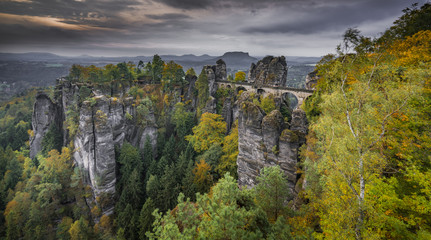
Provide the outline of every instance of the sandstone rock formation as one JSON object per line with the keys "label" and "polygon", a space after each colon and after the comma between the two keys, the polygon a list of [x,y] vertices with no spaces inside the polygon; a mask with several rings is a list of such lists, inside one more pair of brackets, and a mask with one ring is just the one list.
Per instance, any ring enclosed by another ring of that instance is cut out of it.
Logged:
{"label": "sandstone rock formation", "polygon": [[318,74],[317,76],[317,71],[312,71],[314,72],[310,72],[306,77],[306,89],[313,90],[315,90],[315,88],[314,86],[316,85],[319,78]]}
{"label": "sandstone rock formation", "polygon": [[286,86],[287,76],[287,65],[286,60],[284,56],[276,57],[271,56],[267,56],[255,64],[253,62],[249,70],[248,78],[248,82],[253,84],[258,87],[263,85],[282,86]]}
{"label": "sandstone rock formation", "polygon": [[59,111],[59,106],[53,102],[51,100],[45,93],[37,93],[36,100],[34,106],[34,110],[32,116],[32,124],[34,135],[30,140],[30,157],[33,158],[42,150],[42,142],[43,138],[49,129],[52,124],[56,124],[58,129],[61,129],[62,127],[61,115]]}
{"label": "sandstone rock formation", "polygon": [[290,199],[295,196],[295,186],[297,178],[297,171],[298,151],[301,144],[305,142],[305,133],[307,129],[305,115],[302,110],[298,109],[294,110],[292,114],[292,120],[290,129],[289,124],[285,122],[279,110],[274,110],[267,114],[258,106],[252,102],[253,96],[245,91],[238,102],[239,109],[238,124],[239,124],[238,133],[239,138],[238,143],[239,153],[237,161],[238,169],[238,182],[240,186],[253,187],[256,183],[256,178],[262,168],[269,166],[279,165],[286,175],[288,180],[288,187],[291,191]]}
{"label": "sandstone rock formation", "polygon": [[196,109],[197,105],[197,99],[195,95],[195,84],[197,80],[197,76],[191,75],[186,75],[185,78],[186,82],[188,82],[188,87],[187,91],[185,95],[185,100],[191,102],[191,109],[189,110],[193,111]]}
{"label": "sandstone rock formation", "polygon": [[226,81],[227,79],[227,75],[226,66],[225,62],[221,59],[219,59],[216,63],[216,65],[208,65],[204,66],[204,70],[207,76],[209,86],[209,90],[210,96],[216,97],[215,96],[217,90],[217,86],[216,81]]}
{"label": "sandstone rock formation", "polygon": [[[95,200],[97,196],[104,195],[110,197],[115,193],[116,173],[115,146],[120,146],[126,141],[142,149],[148,136],[156,155],[157,130],[156,121],[153,111],[146,116],[147,124],[143,126],[135,121],[136,117],[136,109],[132,98],[121,98],[124,92],[100,91],[89,90],[94,95],[92,101],[81,99],[80,89],[87,86],[73,84],[63,79],[57,82],[55,101],[52,101],[46,94],[39,94],[35,102],[32,122],[35,135],[31,140],[30,152],[32,158],[42,150],[41,142],[51,124],[57,124],[65,137],[64,145],[73,140],[75,149],[73,158],[80,170],[84,183],[90,186],[93,191],[93,197],[90,201]],[[72,115],[71,111],[78,115],[78,128],[75,135],[71,136],[66,128],[62,126],[63,121]],[[113,212],[113,204],[102,210],[105,215]],[[131,115],[130,120],[125,115]],[[116,96],[111,98],[112,93]]]}

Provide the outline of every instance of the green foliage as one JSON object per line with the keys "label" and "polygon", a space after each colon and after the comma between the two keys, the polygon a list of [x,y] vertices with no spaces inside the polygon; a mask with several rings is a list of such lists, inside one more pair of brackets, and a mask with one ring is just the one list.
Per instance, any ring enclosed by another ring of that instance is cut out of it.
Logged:
{"label": "green foliage", "polygon": [[142,88],[139,88],[138,86],[134,86],[130,88],[128,93],[132,96],[135,98],[133,99],[138,99],[143,98],[144,94],[145,94]]}
{"label": "green foliage", "polygon": [[102,68],[97,67],[93,65],[88,66],[84,66],[73,64],[69,71],[69,74],[66,78],[74,83],[79,82],[87,84],[95,84],[101,86],[109,86],[112,81],[117,81],[125,83],[129,83],[137,78],[137,71],[134,64],[131,62],[123,62],[116,65],[109,64]]}
{"label": "green foliage", "polygon": [[229,74],[227,77],[227,81],[232,82],[234,81],[234,78],[232,74]]}
{"label": "green foliage", "polygon": [[195,70],[193,68],[189,68],[186,72],[185,75],[196,76],[197,76]]}
{"label": "green foliage", "polygon": [[185,82],[184,80],[185,74],[181,65],[177,64],[173,61],[170,61],[164,65],[162,73],[162,77],[161,81],[163,89],[166,90],[172,90],[172,87],[176,85],[183,87]]}
{"label": "green foliage", "polygon": [[153,83],[160,83],[162,76],[164,66],[164,62],[159,55],[157,55],[157,54],[153,56],[153,59],[151,65],[151,74],[153,81]]}
{"label": "green foliage", "polygon": [[119,79],[116,79],[124,82],[130,82],[135,79],[134,73],[133,70],[134,65],[130,62],[127,63],[123,62],[122,63],[118,63],[116,66],[118,70],[118,75]]}
{"label": "green foliage", "polygon": [[76,134],[78,130],[79,126],[79,110],[77,109],[77,105],[73,104],[69,106],[69,108],[66,113],[66,119],[64,123],[64,127],[68,130],[69,136],[70,137],[74,137]]}
{"label": "green foliage", "polygon": [[153,148],[152,146],[150,137],[147,134],[146,140],[144,144],[143,153],[143,168],[145,169],[149,169],[151,162],[153,162]]}
{"label": "green foliage", "polygon": [[91,236],[92,232],[90,227],[89,229],[89,222],[82,217],[80,219],[75,221],[71,226],[69,230],[70,238],[72,240],[78,240],[91,239]]}
{"label": "green foliage", "polygon": [[198,91],[198,106],[200,109],[204,108],[209,97],[209,85],[207,75],[204,69],[203,68],[195,84]]}
{"label": "green foliage", "polygon": [[227,98],[233,96],[234,91],[232,88],[220,87],[219,87],[216,92],[216,96],[217,102],[216,109],[217,113],[221,114],[224,103]]}
{"label": "green foliage", "polygon": [[79,96],[81,100],[82,101],[90,97],[92,93],[91,88],[90,90],[87,86],[83,86],[79,88]]}
{"label": "green foliage", "polygon": [[148,239],[145,232],[151,231],[153,222],[154,222],[155,217],[151,214],[155,211],[155,206],[151,198],[147,198],[147,199],[141,210],[139,220],[139,239],[143,239],[141,240]]}
{"label": "green foliage", "polygon": [[217,114],[208,113],[204,113],[201,117],[200,122],[198,126],[193,127],[193,135],[186,136],[186,140],[190,142],[193,146],[196,152],[200,152],[208,150],[212,145],[217,143],[221,144],[223,140],[224,134],[226,130],[226,124],[223,120],[222,116]]}
{"label": "green foliage", "polygon": [[178,139],[177,148],[180,149],[184,149],[187,145],[187,143],[185,139],[186,136],[192,133],[192,129],[195,124],[195,114],[192,112],[187,111],[183,103],[180,102],[175,105],[175,109],[173,114],[172,117],[172,121],[175,125],[175,129],[179,140]]}
{"label": "green foliage", "polygon": [[[235,180],[227,173],[213,188],[211,196],[206,194],[202,195],[198,194],[196,203],[192,203],[188,200],[184,201],[184,195],[180,194],[178,198],[178,204],[175,211],[169,212],[163,217],[159,213],[155,212],[154,233],[149,234],[150,239],[169,238],[192,239],[262,239],[267,232],[268,222],[262,217],[261,212],[252,202],[252,196],[247,194],[247,191],[242,191],[238,188]],[[247,202],[252,205],[242,205]]]}
{"label": "green foliage", "polygon": [[136,107],[136,113],[137,121],[140,125],[144,127],[148,125],[147,124],[151,123],[153,120],[150,115],[151,112],[155,110],[154,109],[153,103],[147,96],[143,99],[140,100],[138,105]]}
{"label": "green foliage", "polygon": [[411,7],[408,7],[403,10],[403,15],[394,22],[394,25],[384,32],[384,34],[379,41],[384,41],[405,38],[411,36],[420,31],[425,30],[431,30],[430,22],[431,22],[431,3],[426,3],[418,9],[417,3],[413,3]]}
{"label": "green foliage", "polygon": [[234,82],[244,82],[246,79],[246,73],[242,71],[239,71],[236,73],[235,74]]}
{"label": "green foliage", "polygon": [[73,219],[69,217],[63,217],[59,225],[58,226],[56,233],[56,237],[59,239],[69,240],[70,238],[69,230],[74,222],[73,223]]}
{"label": "green foliage", "polygon": [[157,176],[155,175],[150,175],[148,180],[146,184],[146,192],[148,197],[152,199],[153,199],[153,201],[157,203],[160,202],[160,197],[159,192],[161,187],[160,186],[159,180]]}
{"label": "green foliage", "polygon": [[[32,160],[23,156],[21,152],[17,152],[18,165],[22,170],[22,174],[12,174],[16,170],[8,170],[5,176],[9,175],[18,177],[15,181],[20,180],[16,183],[14,190],[8,189],[10,195],[4,212],[6,221],[8,239],[27,238],[37,239],[54,238],[56,235],[67,236],[70,229],[67,225],[71,225],[72,221],[69,221],[71,212],[67,210],[66,204],[70,204],[74,198],[78,200],[73,205],[78,206],[80,201],[82,193],[79,188],[83,186],[70,184],[71,179],[76,179],[72,170],[71,151],[67,148],[63,148],[61,154],[56,150],[51,150],[46,158],[39,156],[39,165],[37,168]],[[67,219],[60,223],[56,222],[59,218]],[[5,186],[11,186],[9,182]],[[21,226],[19,229],[14,226]]]}
{"label": "green foliage", "polygon": [[276,107],[274,97],[271,93],[270,95],[269,95],[265,97],[260,96],[260,102],[257,102],[256,100],[255,104],[259,106],[262,110],[264,110],[266,114],[268,114],[272,111],[276,109]]}
{"label": "green foliage", "polygon": [[120,165],[120,176],[116,186],[117,190],[121,193],[120,198],[117,204],[116,209],[121,212],[126,206],[130,200],[134,210],[141,206],[141,202],[143,197],[142,187],[143,173],[143,164],[139,150],[130,144],[125,142],[121,148],[117,161]]}
{"label": "green foliage", "polygon": [[237,178],[237,162],[236,164],[238,153],[239,153],[238,146],[238,125],[237,120],[234,124],[233,128],[231,130],[230,134],[224,137],[223,146],[222,150],[223,154],[220,160],[220,162],[216,168],[216,170],[219,174],[221,176],[225,175],[226,172],[229,172],[231,176]]}
{"label": "green foliage", "polygon": [[42,152],[45,156],[49,153],[48,152],[54,149],[61,152],[61,148],[63,144],[63,138],[62,131],[58,128],[56,124],[51,124],[50,128],[49,129],[45,135],[42,140]]}
{"label": "green foliage", "polygon": [[256,177],[258,183],[255,188],[257,204],[265,211],[268,217],[269,221],[273,223],[276,222],[280,215],[286,216],[286,212],[287,210],[286,205],[287,199],[290,195],[288,186],[287,185],[287,180],[279,166],[275,166],[261,169],[260,176]]}
{"label": "green foliage", "polygon": [[0,146],[4,148],[8,146],[12,147],[13,150],[18,150],[22,147],[26,147],[26,143],[29,139],[29,133],[33,133],[31,130],[31,120],[33,108],[34,100],[37,90],[28,90],[22,93],[21,96],[13,98],[9,101],[0,103]]}
{"label": "green foliage", "polygon": [[124,210],[120,212],[119,213],[117,217],[117,223],[119,227],[119,231],[122,230],[122,232],[120,236],[124,237],[126,239],[138,239],[139,235],[138,228],[139,230],[139,209],[138,211],[134,210],[131,204],[127,204]]}
{"label": "green foliage", "polygon": [[[171,136],[169,139],[166,143],[163,150],[163,158],[165,158],[167,162],[167,164],[170,164],[177,160],[176,143],[177,143],[173,135],[171,135]],[[161,169],[162,172],[165,166],[165,165],[163,165]]]}
{"label": "green foliage", "polygon": [[222,151],[222,147],[220,144],[216,143],[212,145],[211,145],[209,149],[199,156],[197,158],[198,161],[203,160],[210,165],[213,170],[219,165],[220,159],[223,153]]}

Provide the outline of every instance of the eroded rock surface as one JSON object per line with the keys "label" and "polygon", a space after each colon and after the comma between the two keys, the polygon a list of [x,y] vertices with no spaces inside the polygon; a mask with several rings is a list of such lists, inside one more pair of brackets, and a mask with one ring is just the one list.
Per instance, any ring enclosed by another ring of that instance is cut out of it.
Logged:
{"label": "eroded rock surface", "polygon": [[313,90],[315,90],[315,85],[316,85],[319,78],[318,74],[317,76],[317,71],[314,71],[312,72],[308,74],[307,73],[306,80],[306,89]]}
{"label": "eroded rock surface", "polygon": [[32,124],[34,135],[30,140],[30,157],[33,158],[42,150],[42,142],[43,138],[48,131],[52,124],[56,124],[58,129],[62,129],[62,124],[61,117],[58,105],[51,100],[45,93],[38,93],[33,109],[32,120]]}
{"label": "eroded rock surface", "polygon": [[239,152],[237,161],[238,169],[238,182],[240,186],[246,186],[250,188],[257,184],[256,178],[263,167],[279,165],[284,172],[288,180],[288,187],[291,192],[290,200],[296,195],[295,186],[297,179],[297,172],[298,150],[305,140],[306,124],[305,115],[302,110],[298,109],[292,112],[292,126],[289,130],[289,124],[285,122],[282,115],[279,110],[274,110],[267,115],[260,107],[253,103],[250,93],[244,92],[241,97],[238,104],[239,108],[238,125],[239,123],[238,134],[239,138],[238,143]]}
{"label": "eroded rock surface", "polygon": [[[42,93],[37,96],[34,108],[32,123],[35,134],[31,141],[30,153],[33,158],[42,148],[41,143],[44,136],[52,124],[58,124],[58,129],[62,129],[65,139],[63,145],[73,141],[75,150],[72,157],[80,169],[84,184],[89,185],[94,193],[89,201],[93,201],[102,195],[111,199],[115,193],[116,173],[115,146],[120,147],[126,140],[136,147],[143,148],[148,136],[152,145],[154,154],[156,155],[157,131],[156,119],[154,114],[151,110],[145,117],[147,122],[144,126],[136,121],[137,117],[136,108],[132,97],[123,97],[123,91],[114,92],[116,97],[111,97],[108,90],[102,91],[94,91],[86,86],[73,84],[64,79],[57,82],[55,101],[51,100],[47,95]],[[77,114],[77,130],[74,136],[70,136],[68,129],[62,126],[63,121],[73,114]],[[84,86],[93,96],[90,100],[81,98]],[[103,214],[111,214],[113,210],[113,203],[102,209]]]}
{"label": "eroded rock surface", "polygon": [[271,56],[267,56],[255,64],[253,62],[251,65],[248,76],[248,82],[253,84],[258,87],[263,85],[282,86],[286,86],[287,76],[287,65],[286,60],[284,56],[276,57]]}

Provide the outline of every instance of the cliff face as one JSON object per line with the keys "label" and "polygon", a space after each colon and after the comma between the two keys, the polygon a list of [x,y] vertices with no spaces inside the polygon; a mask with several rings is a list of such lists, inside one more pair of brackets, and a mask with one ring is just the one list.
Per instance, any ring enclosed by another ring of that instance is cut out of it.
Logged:
{"label": "cliff face", "polygon": [[225,62],[221,59],[219,59],[216,63],[216,65],[208,65],[204,66],[204,70],[207,76],[209,87],[209,92],[210,96],[215,97],[217,89],[217,86],[216,81],[226,81],[227,79],[227,75],[226,66]]}
{"label": "cliff face", "polygon": [[239,108],[238,125],[238,134],[239,138],[238,143],[239,153],[237,161],[238,169],[238,182],[240,186],[253,187],[256,183],[256,178],[262,168],[269,166],[279,165],[286,175],[288,179],[288,187],[291,191],[291,199],[296,195],[294,190],[297,179],[297,170],[298,152],[299,148],[305,141],[305,133],[307,130],[307,123],[304,112],[299,109],[294,110],[292,114],[292,120],[290,124],[285,122],[279,110],[274,110],[267,114],[258,106],[253,103],[252,96],[246,92],[242,94],[238,104]]}
{"label": "cliff face", "polygon": [[48,131],[52,124],[56,124],[58,129],[61,129],[62,125],[60,108],[56,103],[52,102],[50,98],[44,93],[38,93],[34,106],[34,110],[32,116],[32,124],[34,135],[30,140],[30,157],[34,158],[38,152],[42,151],[42,142],[43,138]]}
{"label": "cliff face", "polygon": [[287,65],[286,60],[284,56],[278,57],[267,56],[255,64],[253,62],[249,70],[248,78],[248,82],[252,83],[256,86],[268,85],[279,86],[285,86],[287,77]]}
{"label": "cliff face", "polygon": [[318,74],[317,76],[317,71],[312,71],[314,72],[310,72],[306,77],[306,88],[312,90],[316,89],[315,88],[315,84],[316,85],[319,78]]}
{"label": "cliff face", "polygon": [[[58,83],[54,102],[44,94],[40,94],[36,99],[32,122],[35,135],[31,140],[31,158],[42,150],[41,142],[51,124],[58,124],[65,137],[64,145],[72,140],[75,148],[73,158],[80,170],[85,184],[90,186],[93,191],[93,198],[88,200],[94,200],[103,193],[106,197],[111,197],[115,193],[116,173],[115,146],[120,146],[126,141],[137,147],[143,148],[148,135],[154,151],[156,150],[157,132],[154,113],[150,111],[146,118],[148,123],[144,126],[137,123],[137,112],[132,98],[123,98],[121,92],[114,92],[115,98],[109,95],[113,92],[88,89],[95,95],[90,101],[81,99],[84,86],[80,86],[61,79]],[[67,128],[62,126],[63,121],[75,114],[77,117],[77,132],[72,136]],[[113,212],[113,204],[102,210],[105,215]]]}

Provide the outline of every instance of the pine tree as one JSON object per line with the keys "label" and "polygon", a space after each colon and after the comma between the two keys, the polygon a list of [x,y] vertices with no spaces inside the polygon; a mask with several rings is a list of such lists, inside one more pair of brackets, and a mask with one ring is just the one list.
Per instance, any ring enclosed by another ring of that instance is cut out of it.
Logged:
{"label": "pine tree", "polygon": [[155,206],[151,198],[147,198],[147,199],[141,210],[139,220],[139,239],[144,240],[149,238],[146,236],[146,232],[151,231],[152,229],[152,224],[154,221],[154,217],[152,214],[155,209]]}
{"label": "pine tree", "polygon": [[287,185],[287,180],[279,166],[272,167],[267,167],[262,169],[259,176],[257,178],[257,184],[254,189],[256,193],[256,202],[266,213],[270,222],[274,223],[282,215],[286,214],[286,205],[289,194],[289,189]]}

